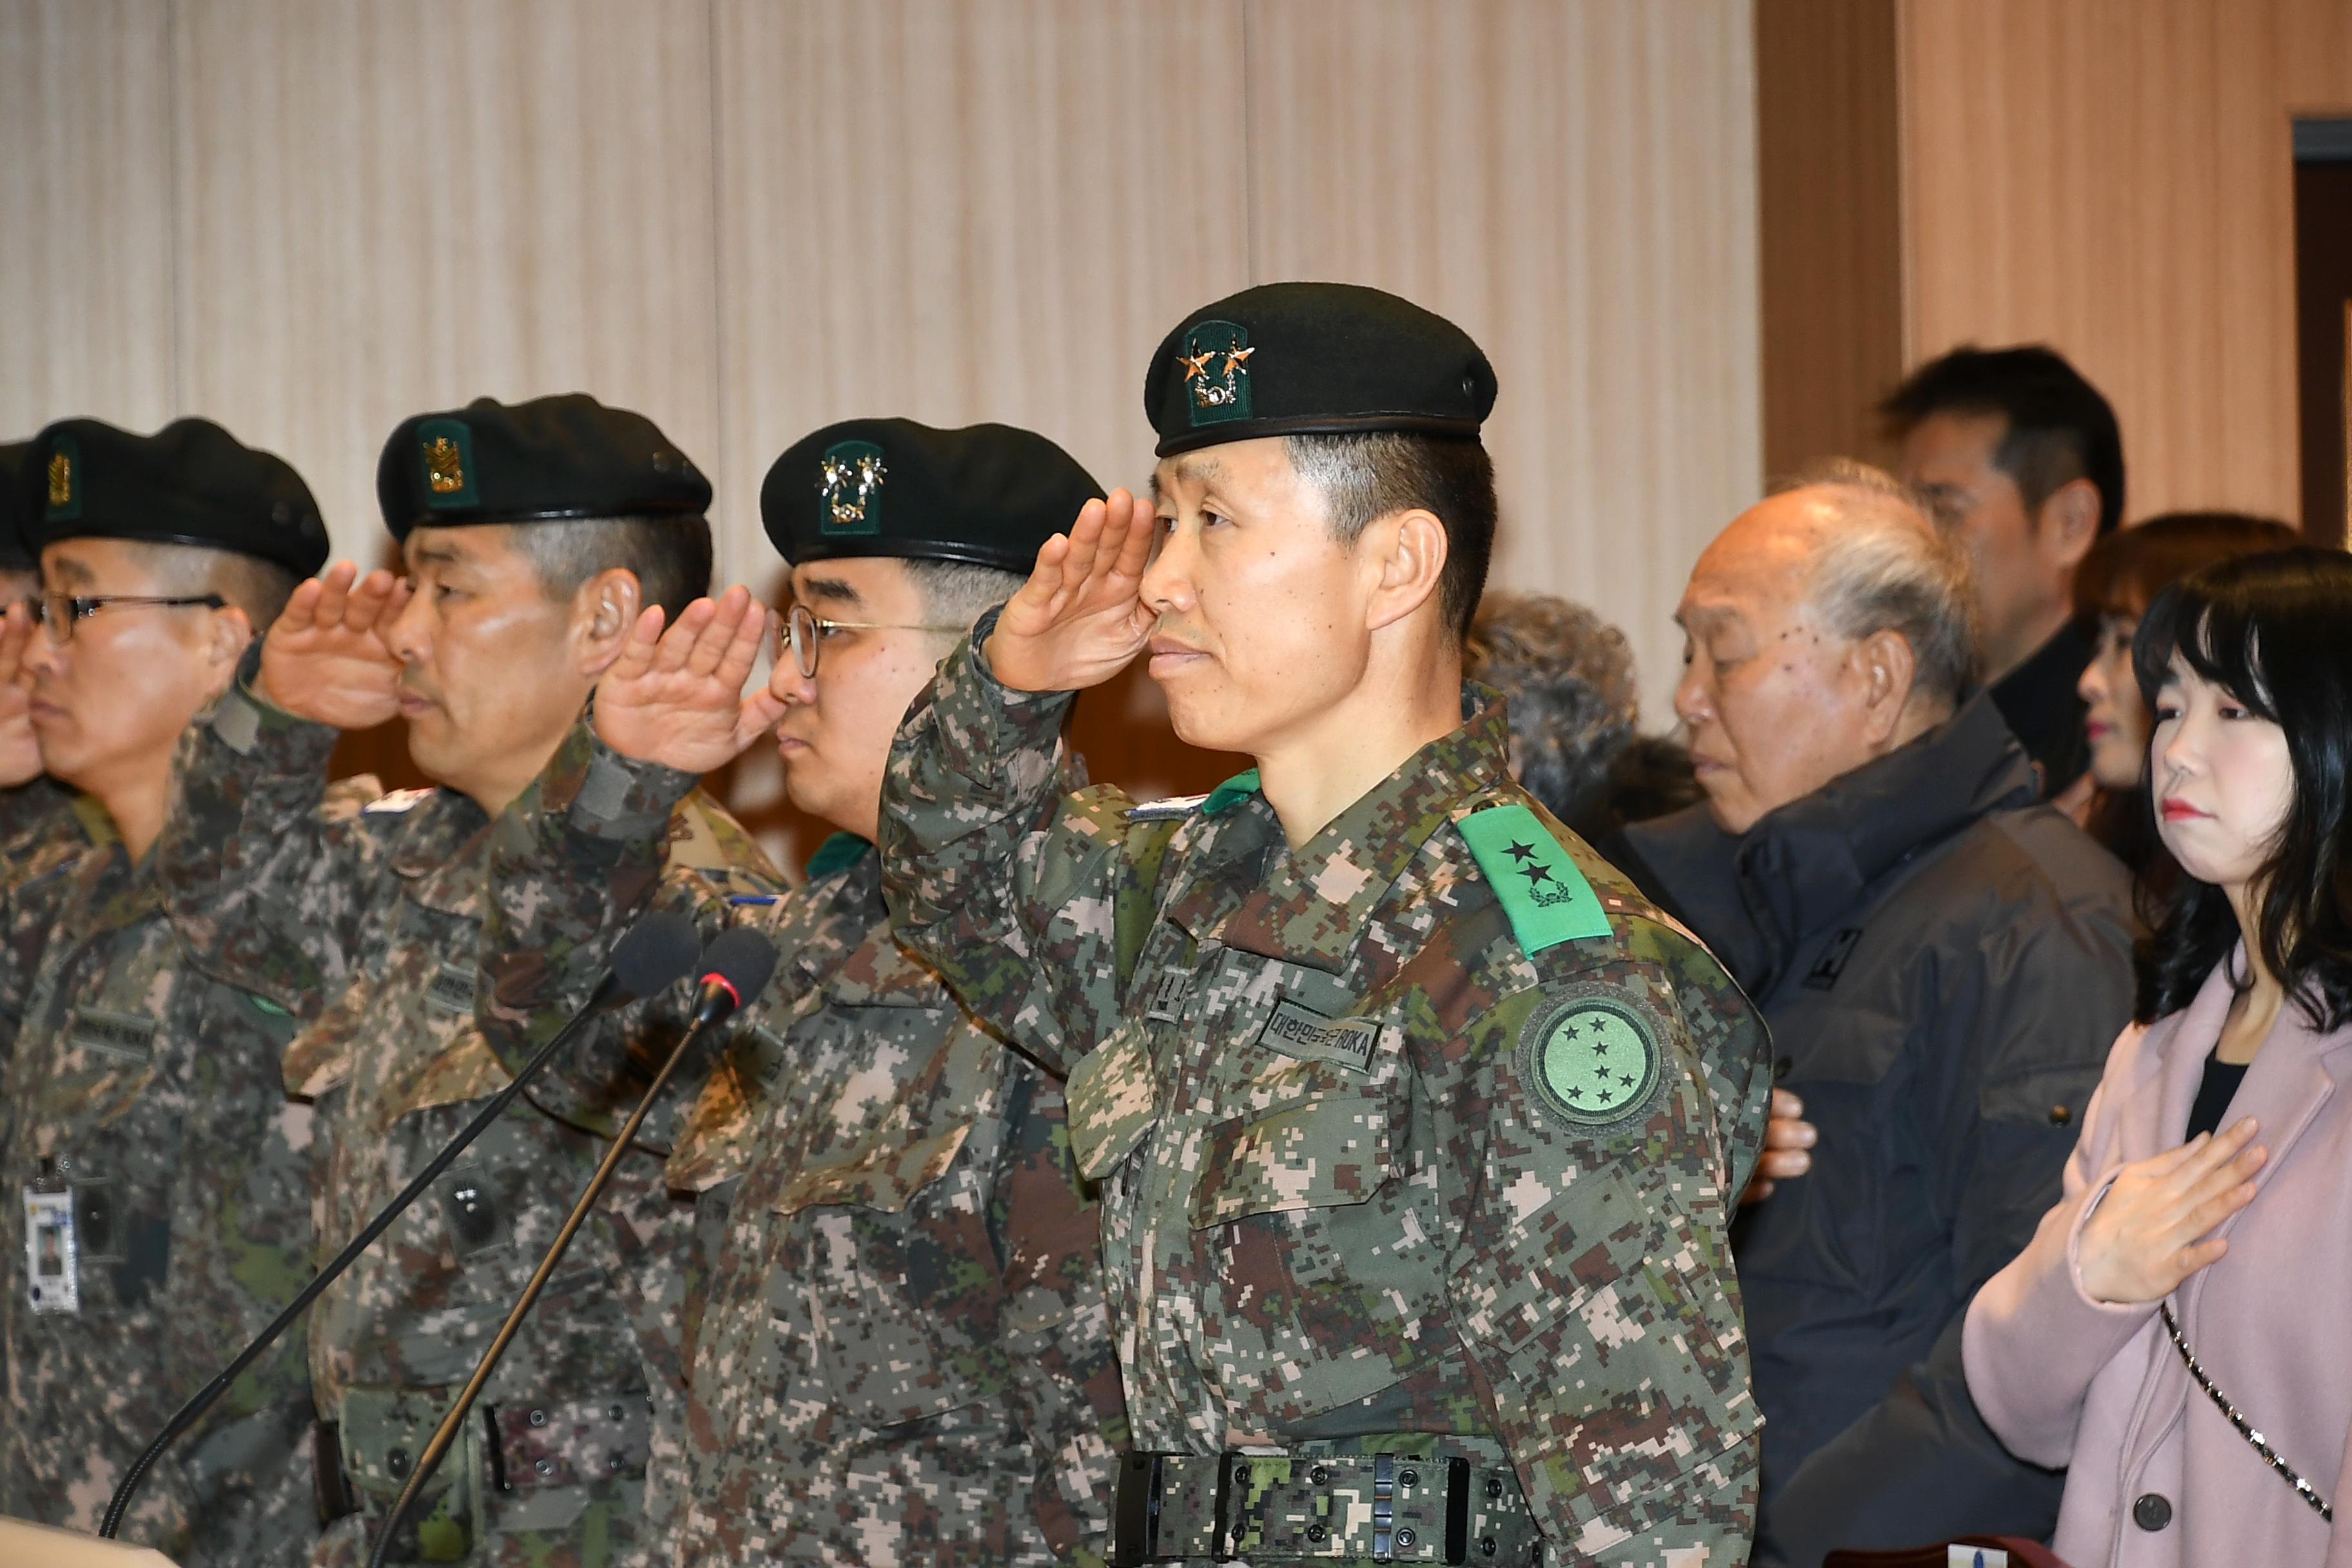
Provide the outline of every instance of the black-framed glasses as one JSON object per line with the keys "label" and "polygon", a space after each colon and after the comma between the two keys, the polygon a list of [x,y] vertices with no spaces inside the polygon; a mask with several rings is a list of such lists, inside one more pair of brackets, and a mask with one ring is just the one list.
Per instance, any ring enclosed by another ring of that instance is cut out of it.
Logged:
{"label": "black-framed glasses", "polygon": [[960,633],[970,628],[956,625],[841,622],[819,617],[804,605],[795,604],[787,610],[784,618],[785,638],[802,677],[813,679],[817,672],[820,643],[836,631],[898,629],[936,633]]}
{"label": "black-framed glasses", "polygon": [[43,627],[53,645],[63,646],[71,643],[75,625],[98,614],[103,608],[121,606],[156,606],[161,607],[202,606],[215,609],[226,607],[226,600],[217,593],[194,595],[75,595],[46,592],[24,601],[34,622]]}

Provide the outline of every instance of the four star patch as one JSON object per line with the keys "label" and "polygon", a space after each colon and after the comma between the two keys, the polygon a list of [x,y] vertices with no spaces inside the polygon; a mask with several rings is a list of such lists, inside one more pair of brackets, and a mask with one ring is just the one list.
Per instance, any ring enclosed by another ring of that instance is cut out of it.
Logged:
{"label": "four star patch", "polygon": [[1530,1019],[1523,1032],[1518,1053],[1520,1070],[1531,1099],[1555,1121],[1575,1129],[1604,1129],[1628,1124],[1647,1114],[1662,1081],[1661,1026],[1650,1010],[1616,987],[1591,984],[1555,992]]}

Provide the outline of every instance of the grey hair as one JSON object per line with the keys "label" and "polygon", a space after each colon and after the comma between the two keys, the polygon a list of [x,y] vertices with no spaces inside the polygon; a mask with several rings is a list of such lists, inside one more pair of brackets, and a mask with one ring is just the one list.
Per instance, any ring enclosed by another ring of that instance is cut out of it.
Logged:
{"label": "grey hair", "polygon": [[902,563],[920,598],[926,622],[970,628],[986,610],[1008,600],[1022,586],[1025,575],[983,565],[941,560],[908,558]]}
{"label": "grey hair", "polygon": [[1633,659],[1623,633],[1588,609],[1548,595],[1490,594],[1481,603],[1466,645],[1467,674],[1503,693],[1523,786],[1558,817],[1573,819],[1609,788],[1612,765],[1633,740],[1639,713]]}
{"label": "grey hair", "polygon": [[162,542],[131,542],[131,552],[152,571],[157,584],[168,595],[216,594],[244,612],[256,635],[267,631],[303,579],[292,570],[243,552],[193,544]]}
{"label": "grey hair", "polygon": [[709,592],[713,559],[711,532],[704,518],[625,516],[508,525],[512,546],[531,563],[547,597],[559,603],[569,601],[581,586],[605,570],[628,570],[637,580],[643,604],[661,605],[671,622],[693,601]]}
{"label": "grey hair", "polygon": [[1829,631],[1852,641],[1893,629],[1909,644],[1915,662],[1914,692],[1948,711],[1972,692],[1979,672],[1978,608],[1969,564],[1965,552],[1930,521],[1932,515],[1918,495],[1885,470],[1847,457],[1816,461],[1772,488],[1774,495],[1798,489],[1820,490],[1833,510],[1833,523],[1818,537],[1812,570],[1811,605]]}

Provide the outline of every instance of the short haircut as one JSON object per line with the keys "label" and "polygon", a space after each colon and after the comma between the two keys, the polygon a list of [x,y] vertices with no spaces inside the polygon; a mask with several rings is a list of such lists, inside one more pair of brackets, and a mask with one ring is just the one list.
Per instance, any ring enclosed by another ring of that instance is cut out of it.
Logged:
{"label": "short haircut", "polygon": [[1563,822],[1579,818],[1610,790],[1612,764],[1634,737],[1639,708],[1633,656],[1622,632],[1588,609],[1549,595],[1488,595],[1477,610],[1465,648],[1470,676],[1503,694],[1523,787]]}
{"label": "short haircut", "polygon": [[2098,541],[2076,570],[2074,587],[2076,614],[2086,620],[2113,616],[2137,621],[2164,587],[2203,566],[2236,557],[2295,547],[2305,542],[2296,530],[2282,521],[2233,511],[2177,511],[2150,518]]}
{"label": "short haircut", "polygon": [[1948,709],[1958,707],[1976,685],[1978,667],[1978,611],[1967,556],[1931,521],[1916,495],[1884,469],[1841,457],[1813,463],[1775,491],[1821,490],[1835,508],[1836,524],[1819,542],[1812,566],[1811,605],[1830,631],[1853,641],[1891,629],[1906,638],[1915,659],[1914,691]]}
{"label": "short haircut", "polygon": [[2126,473],[2119,428],[2111,405],[2066,359],[2044,344],[1989,350],[1965,345],[1916,369],[1879,406],[1898,439],[1936,414],[2001,417],[2006,426],[1993,455],[1994,466],[2016,482],[2030,519],[2061,487],[2078,479],[2090,480],[2100,495],[2099,534],[2118,528],[2125,508]]}
{"label": "short haircut", "polygon": [[638,581],[643,604],[660,605],[672,622],[688,605],[709,592],[713,566],[712,537],[705,518],[626,516],[509,525],[515,549],[531,563],[550,599],[567,602],[584,584],[604,570],[630,571]]}
{"label": "short haircut", "polygon": [[971,563],[929,559],[906,558],[904,563],[908,579],[914,584],[922,604],[924,621],[935,625],[971,627],[986,610],[1009,599],[1025,582],[1023,575],[992,567]]}
{"label": "short haircut", "polygon": [[244,612],[255,634],[264,632],[274,622],[302,579],[284,566],[240,552],[183,542],[128,542],[167,594],[173,596],[215,594]]}
{"label": "short haircut", "polygon": [[1438,589],[1442,622],[1457,642],[1465,641],[1485,585],[1498,511],[1492,459],[1476,438],[1381,431],[1364,433],[1294,435],[1284,437],[1292,466],[1325,498],[1334,537],[1351,545],[1373,521],[1408,510],[1424,509],[1437,517],[1446,531],[1449,552]]}
{"label": "short haircut", "polygon": [[[2276,838],[2252,882],[2257,910],[2256,945],[2263,962],[2316,1031],[2332,1034],[2352,1020],[2352,870],[2347,864],[2347,817],[2352,811],[2352,649],[2342,631],[2352,614],[2352,557],[2340,550],[2305,546],[2208,565],[2162,590],[2138,625],[2133,651],[2136,678],[2150,710],[2176,654],[2198,675],[2283,731],[2292,775],[2292,796]],[[2242,930],[2223,889],[2182,875],[2168,891],[2142,882],[2142,917],[2154,931],[2142,955],[2136,1016],[2147,1022],[2189,1005],[2214,968],[2233,954]]]}

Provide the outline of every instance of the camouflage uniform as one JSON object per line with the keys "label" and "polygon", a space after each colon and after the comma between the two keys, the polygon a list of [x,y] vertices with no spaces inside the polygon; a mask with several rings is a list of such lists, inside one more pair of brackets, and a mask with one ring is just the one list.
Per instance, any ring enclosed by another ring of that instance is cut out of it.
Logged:
{"label": "camouflage uniform", "polygon": [[[889,933],[877,858],[845,835],[829,844],[809,882],[776,900],[736,901],[707,888],[690,908],[706,931],[745,922],[767,933],[784,958],[767,991],[747,1006],[725,1065],[712,1076],[669,1167],[673,1186],[699,1194],[709,1253],[688,1310],[694,1327],[686,1447],[675,1459],[687,1510],[677,1563],[762,1560],[875,1564],[1051,1563],[1058,1551],[1103,1545],[1113,1446],[1124,1437],[1102,1294],[1095,1206],[1078,1196],[1058,1087],[959,1011],[933,972],[904,952]],[[566,782],[617,767],[651,780],[664,773],[588,742],[565,747],[538,802],[502,824],[495,875],[499,917],[494,945],[520,956],[541,1018],[561,1019],[594,982],[604,945],[576,937],[633,920],[658,843],[620,841],[581,818]]]}
{"label": "camouflage uniform", "polygon": [[93,802],[44,777],[18,786],[0,789],[0,886],[16,881],[33,861],[59,842],[78,850],[92,843],[97,836],[91,824],[104,824],[105,812]]}
{"label": "camouflage uniform", "polygon": [[[212,890],[206,957],[227,973],[308,991],[347,966],[352,982],[286,1046],[284,1088],[317,1107],[312,1181],[322,1257],[355,1232],[521,1065],[492,1047],[476,1021],[495,1005],[482,959],[491,821],[471,800],[448,789],[407,792],[376,800],[347,821],[324,821],[315,809],[336,731],[268,709],[240,686],[191,734],[166,846],[168,872]],[[681,988],[630,1010],[604,1049],[567,1053],[318,1304],[308,1331],[312,1394],[334,1437],[322,1483],[337,1513],[312,1562],[358,1563],[435,1425],[519,1294],[628,1110],[684,1026]],[[657,1148],[627,1159],[492,1379],[391,1560],[579,1565],[649,1562],[667,1553],[667,1511],[643,1483],[652,1428],[680,1417],[678,1353],[665,1293],[690,1236],[690,1216],[666,1197]],[[642,827],[668,848],[671,877],[698,867],[734,886],[763,891],[780,886],[739,826],[698,795]],[[655,1141],[675,1114],[675,1098],[646,1127]],[[688,1063],[673,1096],[693,1094],[698,1068]]]}
{"label": "camouflage uniform", "polygon": [[[1510,784],[1500,702],[1466,688],[1465,727],[1427,746],[1294,854],[1249,773],[1202,801],[1137,809],[1112,789],[1058,795],[1052,758],[1069,696],[1009,693],[985,673],[987,617],[916,705],[896,742],[883,811],[885,882],[901,932],[982,1017],[1069,1072],[1070,1131],[1083,1173],[1101,1180],[1111,1309],[1137,1449],[1194,1456],[1159,1466],[1162,1552],[1432,1559],[1459,1542],[1474,1561],[1531,1562],[1540,1537],[1578,1563],[1738,1563],[1752,1531],[1758,1422],[1727,1235],[1729,1206],[1759,1152],[1769,1083],[1762,1027],[1723,971]],[[1510,906],[1497,873],[1522,864],[1544,900]],[[1213,1496],[1231,1481],[1231,1534],[1216,1534]],[[1475,854],[1488,828],[1528,828]],[[1155,1463],[1137,1457],[1126,1479],[1151,1483]]]}
{"label": "camouflage uniform", "polygon": [[[170,883],[151,861],[134,868],[100,811],[86,818],[95,839],[77,852],[53,847],[47,862],[6,894],[10,915],[47,932],[7,952],[5,991],[24,1019],[0,1093],[0,1136],[14,1212],[0,1308],[9,1391],[0,1511],[93,1531],[125,1469],[181,1405],[283,1306],[307,1278],[310,1231],[306,1170],[312,1117],[279,1089],[278,1056],[321,992],[219,973],[190,934],[206,915],[205,890]],[[250,1369],[148,1477],[121,1533],[193,1565],[297,1562],[318,1532],[308,1460],[312,1414],[299,1342],[288,1342]],[[77,1257],[44,1278],[26,1277],[29,1188],[69,1206]],[[340,785],[323,806],[349,816],[361,795]]]}

